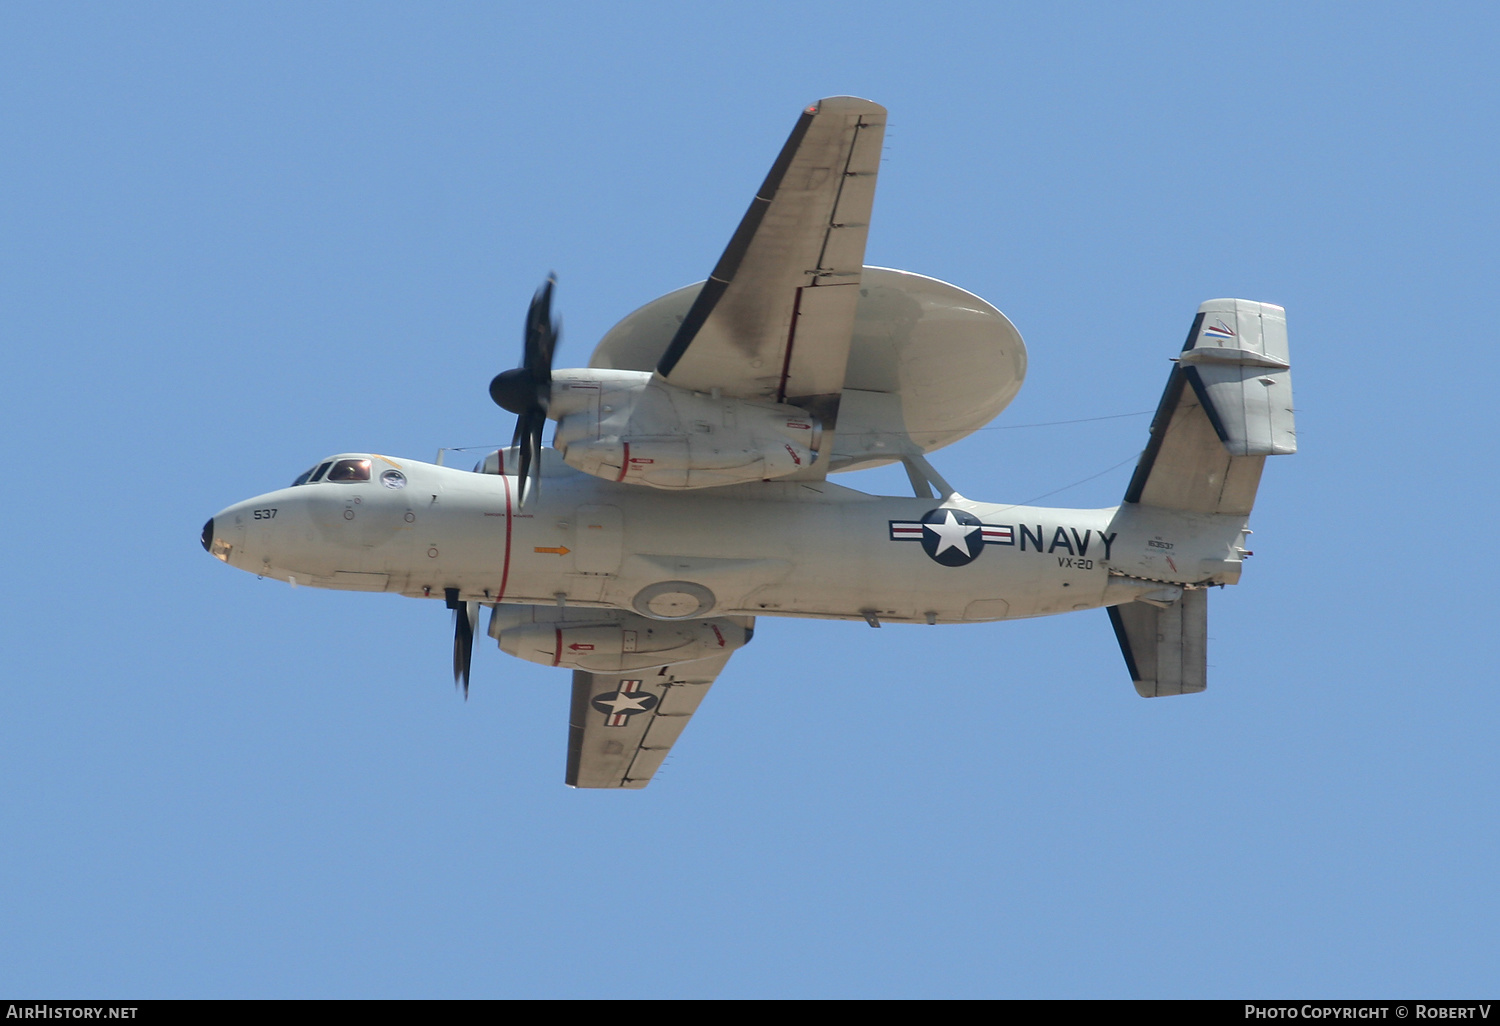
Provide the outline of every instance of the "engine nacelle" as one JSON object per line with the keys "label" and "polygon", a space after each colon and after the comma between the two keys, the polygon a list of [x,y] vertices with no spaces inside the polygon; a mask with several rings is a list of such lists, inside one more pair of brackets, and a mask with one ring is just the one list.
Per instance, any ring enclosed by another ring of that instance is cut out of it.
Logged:
{"label": "engine nacelle", "polygon": [[772,444],[765,450],[747,446],[723,446],[720,440],[689,438],[637,438],[571,444],[564,458],[571,466],[601,478],[665,489],[691,489],[773,479],[789,475],[813,462],[814,453],[790,443]]}
{"label": "engine nacelle", "polygon": [[746,644],[754,632],[726,617],[665,623],[629,613],[606,610],[557,609],[553,606],[496,606],[488,631],[506,653],[535,663],[599,672],[619,672],[680,663],[730,653]]}
{"label": "engine nacelle", "polygon": [[567,464],[599,478],[666,489],[692,489],[787,477],[818,459],[823,433],[819,421],[797,407],[760,400],[705,395],[673,387],[643,371],[571,370],[554,376],[550,414],[559,420],[554,442]]}

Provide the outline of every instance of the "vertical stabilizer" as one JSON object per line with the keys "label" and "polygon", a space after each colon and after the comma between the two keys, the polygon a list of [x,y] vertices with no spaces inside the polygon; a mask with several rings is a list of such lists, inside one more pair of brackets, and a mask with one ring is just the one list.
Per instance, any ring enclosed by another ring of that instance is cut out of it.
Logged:
{"label": "vertical stabilizer", "polygon": [[1296,453],[1296,443],[1285,310],[1279,306],[1236,299],[1209,300],[1200,306],[1196,331],[1179,357],[1179,364],[1214,422],[1215,429],[1228,452],[1236,456],[1264,456]]}
{"label": "vertical stabilizer", "polygon": [[1138,601],[1110,607],[1108,612],[1138,694],[1145,698],[1201,692],[1206,689],[1207,589],[1183,591],[1180,598],[1165,607]]}
{"label": "vertical stabilizer", "polygon": [[1291,454],[1297,450],[1285,311],[1281,306],[1236,299],[1214,299],[1201,304],[1171,374],[1151,426],[1150,436],[1114,521],[1123,536],[1115,552],[1130,552],[1132,533],[1142,537],[1136,555],[1119,559],[1110,567],[1116,583],[1135,581],[1183,589],[1174,602],[1132,600],[1107,609],[1135,687],[1143,698],[1191,693],[1206,690],[1207,585],[1236,583],[1245,551],[1243,544],[1266,456]]}
{"label": "vertical stabilizer", "polygon": [[1295,453],[1296,442],[1285,313],[1280,306],[1233,299],[1217,299],[1202,303],[1169,379],[1152,425],[1149,441],[1126,492],[1125,502],[1193,513],[1248,514],[1253,504],[1265,456]]}

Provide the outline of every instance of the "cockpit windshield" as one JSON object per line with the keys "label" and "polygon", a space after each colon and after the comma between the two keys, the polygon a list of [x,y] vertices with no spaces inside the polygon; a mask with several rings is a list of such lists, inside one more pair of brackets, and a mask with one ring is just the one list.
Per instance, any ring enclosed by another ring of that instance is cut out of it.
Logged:
{"label": "cockpit windshield", "polygon": [[326,481],[348,483],[369,481],[371,477],[371,461],[367,459],[343,459],[336,462],[326,476]]}
{"label": "cockpit windshield", "polygon": [[324,461],[299,475],[292,483],[292,487],[315,483],[322,481],[345,483],[365,482],[371,480],[371,460],[364,458],[345,458]]}
{"label": "cockpit windshield", "polygon": [[319,481],[331,466],[333,461],[325,461],[299,475],[292,483],[291,488]]}

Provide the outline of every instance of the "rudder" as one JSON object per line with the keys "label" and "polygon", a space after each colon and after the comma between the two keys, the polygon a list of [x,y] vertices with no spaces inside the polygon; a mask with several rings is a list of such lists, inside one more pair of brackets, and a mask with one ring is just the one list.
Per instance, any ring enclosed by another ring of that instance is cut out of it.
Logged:
{"label": "rudder", "polygon": [[1137,601],[1107,608],[1109,615],[1138,694],[1148,698],[1201,692],[1206,689],[1207,589],[1185,590],[1177,600],[1165,606]]}
{"label": "rudder", "polygon": [[1149,441],[1134,472],[1116,520],[1122,527],[1146,525],[1222,542],[1228,555],[1200,560],[1200,573],[1166,560],[1167,568],[1156,570],[1148,559],[1133,569],[1112,567],[1113,584],[1164,585],[1155,598],[1108,606],[1108,613],[1137,692],[1144,697],[1197,693],[1207,688],[1207,585],[1236,582],[1244,535],[1266,457],[1297,451],[1285,312],[1280,306],[1235,299],[1214,299],[1201,304],[1152,421]]}
{"label": "rudder", "polygon": [[1195,513],[1250,514],[1265,456],[1295,453],[1296,442],[1285,312],[1280,306],[1233,299],[1217,299],[1202,303],[1172,372],[1152,424],[1149,441],[1127,489],[1125,502]]}

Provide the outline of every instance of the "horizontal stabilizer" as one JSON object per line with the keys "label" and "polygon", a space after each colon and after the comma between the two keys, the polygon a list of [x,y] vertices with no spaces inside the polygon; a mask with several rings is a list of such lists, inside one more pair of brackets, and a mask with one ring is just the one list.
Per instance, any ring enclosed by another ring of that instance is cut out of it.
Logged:
{"label": "horizontal stabilizer", "polygon": [[1180,598],[1165,607],[1139,601],[1108,607],[1108,613],[1137,692],[1143,697],[1156,697],[1200,692],[1206,689],[1207,589],[1183,591]]}
{"label": "horizontal stabilizer", "polygon": [[1253,504],[1265,456],[1295,453],[1296,444],[1285,315],[1282,307],[1236,299],[1218,299],[1202,303],[1169,380],[1151,427],[1150,440],[1126,492],[1125,502],[1195,513],[1248,515]]}

